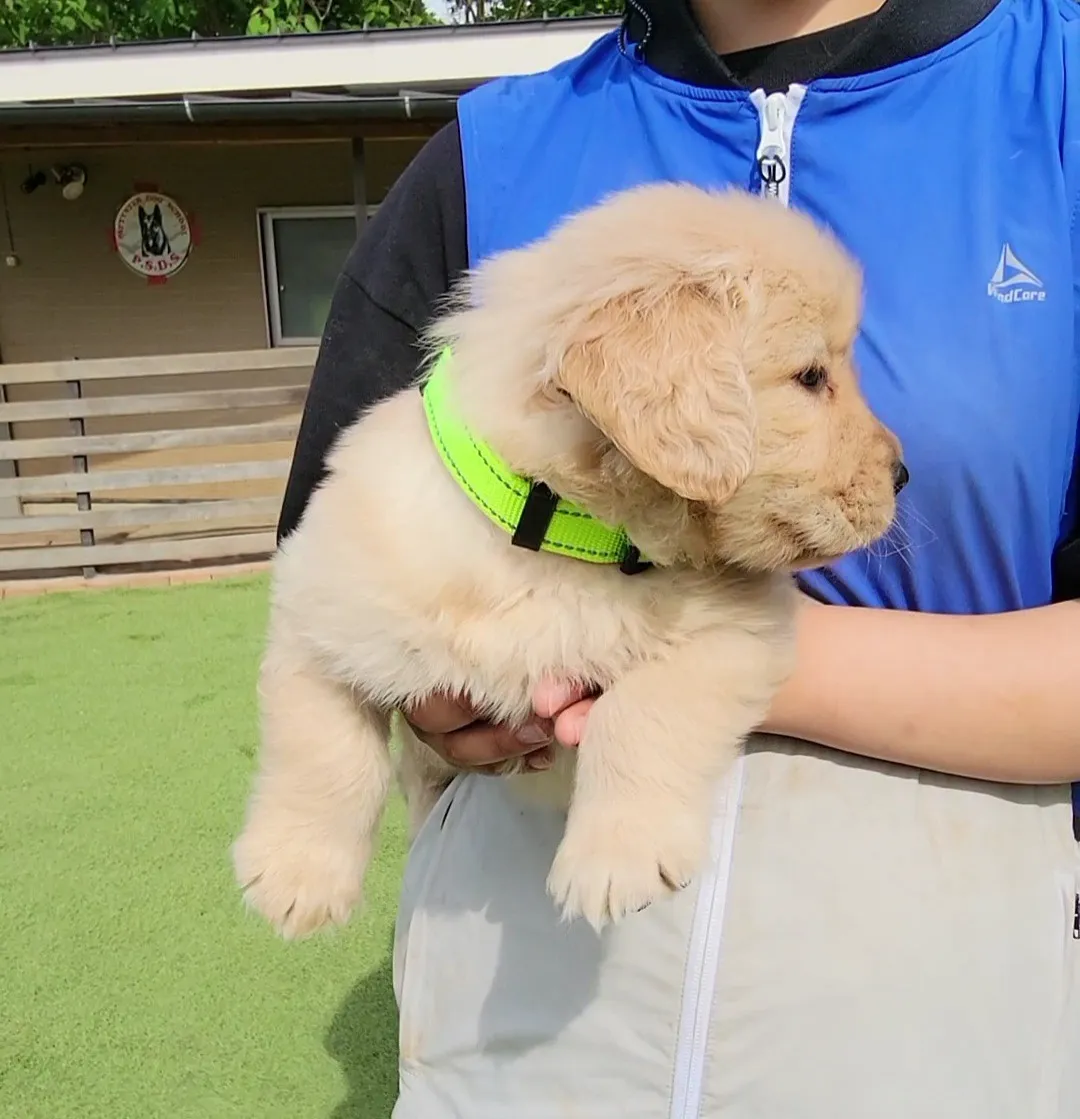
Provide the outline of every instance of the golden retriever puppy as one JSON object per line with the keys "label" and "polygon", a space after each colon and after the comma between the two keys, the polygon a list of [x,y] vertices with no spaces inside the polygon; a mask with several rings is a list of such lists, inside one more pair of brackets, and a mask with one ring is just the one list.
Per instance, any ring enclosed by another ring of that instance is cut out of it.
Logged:
{"label": "golden retriever puppy", "polygon": [[[578,751],[564,751],[548,773],[495,777],[568,808],[565,832],[550,872],[548,891],[567,919],[582,916],[598,929],[685,884],[705,860],[713,789],[792,667],[794,585],[791,572],[869,544],[888,529],[904,472],[897,440],[869,411],[858,385],[851,352],[861,310],[861,275],[836,242],[807,218],[749,194],[656,184],[623,192],[569,219],[541,241],[490,260],[471,274],[430,334],[431,353],[451,355],[426,369],[424,395],[415,386],[374,407],[341,434],[301,524],[275,556],[269,633],[260,675],[262,746],[245,825],[233,849],[234,869],[248,902],[288,938],[345,920],[356,903],[393,775],[389,742],[394,709],[438,692],[467,692],[495,720],[523,721],[535,686],[544,676],[588,681],[603,688]],[[549,518],[582,518],[634,546],[629,564],[520,544]],[[452,772],[403,728],[402,779],[416,830]],[[466,451],[521,505],[533,494],[524,529],[454,467]]]}

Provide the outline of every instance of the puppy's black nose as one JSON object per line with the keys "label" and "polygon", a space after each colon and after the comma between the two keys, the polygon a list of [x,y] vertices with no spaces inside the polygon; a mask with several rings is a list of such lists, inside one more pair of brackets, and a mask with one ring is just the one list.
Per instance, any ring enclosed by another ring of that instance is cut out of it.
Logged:
{"label": "puppy's black nose", "polygon": [[902,460],[897,459],[894,465],[892,473],[893,479],[894,494],[898,494],[903,490],[910,480],[910,475],[906,466]]}

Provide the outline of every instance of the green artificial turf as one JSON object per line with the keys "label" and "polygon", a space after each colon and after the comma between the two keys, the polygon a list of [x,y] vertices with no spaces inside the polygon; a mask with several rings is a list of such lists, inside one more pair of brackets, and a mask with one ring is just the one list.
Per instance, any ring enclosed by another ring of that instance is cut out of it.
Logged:
{"label": "green artificial turf", "polygon": [[264,577],[173,588],[113,590],[0,601],[0,1116],[23,1119],[388,1119],[396,1090],[396,1015],[391,986],[390,939],[404,851],[402,812],[396,802],[385,824],[379,859],[369,874],[366,911],[341,932],[287,944],[241,905],[227,853],[241,822],[256,741],[254,682],[267,605]]}

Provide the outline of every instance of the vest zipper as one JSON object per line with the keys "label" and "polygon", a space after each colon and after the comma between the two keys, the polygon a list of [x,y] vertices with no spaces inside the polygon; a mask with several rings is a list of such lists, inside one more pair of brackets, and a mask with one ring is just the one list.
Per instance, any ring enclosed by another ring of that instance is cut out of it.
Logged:
{"label": "vest zipper", "polygon": [[760,136],[756,154],[756,167],[762,195],[779,200],[784,205],[788,204],[790,193],[792,134],[795,120],[805,95],[805,86],[792,83],[786,92],[775,92],[767,95],[761,88],[751,94],[751,101],[758,111],[760,127]]}
{"label": "vest zipper", "polygon": [[1080,940],[1080,892],[1075,895],[1074,907],[1073,928],[1072,934],[1074,939]]}
{"label": "vest zipper", "polygon": [[719,969],[721,940],[733,861],[736,828],[743,792],[745,757],[740,755],[719,792],[711,837],[709,861],[700,881],[692,922],[683,983],[681,1011],[676,1042],[669,1119],[699,1119],[704,1083],[706,1049],[713,1010],[716,980]]}
{"label": "vest zipper", "polygon": [[[701,879],[692,920],[682,992],[681,1015],[676,1039],[669,1119],[699,1119],[704,1085],[706,1050],[713,1011],[716,980],[719,969],[721,942],[733,860],[736,828],[742,797],[745,757],[740,755],[720,794],[711,845],[710,862]],[[792,84],[787,91],[768,94],[756,89],[749,98],[759,113],[760,136],[756,154],[756,169],[761,181],[761,193],[788,206],[790,194],[792,132],[806,90],[803,85]]]}

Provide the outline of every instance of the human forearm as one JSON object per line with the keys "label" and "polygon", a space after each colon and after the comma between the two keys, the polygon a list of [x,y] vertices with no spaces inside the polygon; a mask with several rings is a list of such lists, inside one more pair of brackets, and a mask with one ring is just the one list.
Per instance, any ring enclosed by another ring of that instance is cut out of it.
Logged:
{"label": "human forearm", "polygon": [[807,604],[800,622],[798,668],[775,702],[764,729],[903,764],[982,779],[1018,783],[1051,783],[1080,780],[1080,603],[1069,602],[1032,610],[989,616],[954,616]]}
{"label": "human forearm", "polygon": [[[799,627],[798,668],[776,699],[762,729],[817,742],[850,752],[936,771],[1010,783],[1062,783],[1080,779],[1080,601],[1002,615],[972,617],[821,606],[807,602]],[[566,747],[579,744],[593,702],[578,688],[554,680],[538,690],[534,701],[538,715],[555,720],[555,738]],[[510,755],[489,733],[484,761]],[[482,734],[468,731],[482,746]]]}

